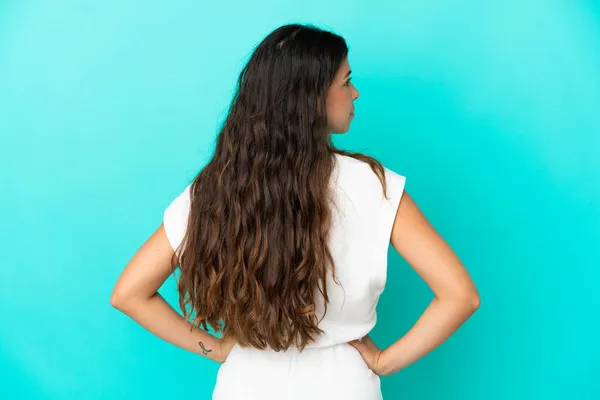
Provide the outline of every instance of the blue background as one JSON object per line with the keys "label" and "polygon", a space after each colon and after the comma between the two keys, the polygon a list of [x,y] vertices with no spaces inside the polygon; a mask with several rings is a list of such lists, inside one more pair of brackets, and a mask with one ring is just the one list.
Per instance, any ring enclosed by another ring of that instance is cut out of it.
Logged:
{"label": "blue background", "polygon": [[[109,305],[113,285],[131,256],[161,222],[163,210],[211,156],[218,125],[224,117],[239,72],[252,49],[269,32],[285,22],[308,22],[341,33],[349,43],[353,81],[361,93],[351,131],[335,138],[338,146],[376,156],[384,165],[407,177],[407,189],[468,268],[481,292],[481,308],[446,343],[405,369],[381,380],[385,399],[598,399],[599,309],[600,178],[600,5],[592,1],[350,1],[254,2],[3,0],[0,4],[0,170],[3,218],[0,287],[0,399],[146,399],[183,398],[210,399],[219,365],[160,340]],[[434,294],[391,247],[388,282],[380,301],[374,339],[384,349],[410,329]],[[176,301],[175,282],[171,278],[160,291],[173,305]]]}

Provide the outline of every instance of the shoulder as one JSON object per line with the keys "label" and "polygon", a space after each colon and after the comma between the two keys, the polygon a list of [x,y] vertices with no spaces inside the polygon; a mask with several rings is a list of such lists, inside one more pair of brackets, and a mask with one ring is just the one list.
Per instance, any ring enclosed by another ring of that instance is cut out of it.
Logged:
{"label": "shoulder", "polygon": [[[379,182],[379,178],[368,163],[358,159],[349,156],[336,154],[340,166],[345,175],[356,184],[360,185]],[[403,187],[407,178],[396,170],[391,168],[379,160],[378,160],[383,168],[387,186]]]}
{"label": "shoulder", "polygon": [[187,224],[191,207],[191,183],[179,192],[177,196],[172,199],[164,211],[163,216],[163,222],[166,235],[174,250],[179,246],[183,239],[187,228]]}

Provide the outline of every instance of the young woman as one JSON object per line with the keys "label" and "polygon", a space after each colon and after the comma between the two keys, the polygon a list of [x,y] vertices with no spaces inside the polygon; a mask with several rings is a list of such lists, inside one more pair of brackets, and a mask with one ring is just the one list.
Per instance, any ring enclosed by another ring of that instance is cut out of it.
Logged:
{"label": "young woman", "polygon": [[[449,337],[479,306],[478,292],[460,260],[430,225],[405,189],[405,178],[368,156],[335,148],[330,136],[347,132],[354,116],[354,102],[360,94],[351,82],[348,49],[342,37],[312,26],[293,24],[277,28],[260,43],[239,76],[238,87],[211,160],[166,208],[163,222],[128,263],[113,290],[111,304],[166,341],[220,363],[213,400],[262,399],[325,399],[364,400],[381,399],[380,376],[392,374],[431,351]],[[431,287],[436,296],[413,328],[385,350],[380,350],[368,335],[376,322],[375,308],[386,283],[387,254],[390,243]],[[157,292],[161,285],[178,268],[181,317]],[[208,324],[221,338],[208,334]]]}

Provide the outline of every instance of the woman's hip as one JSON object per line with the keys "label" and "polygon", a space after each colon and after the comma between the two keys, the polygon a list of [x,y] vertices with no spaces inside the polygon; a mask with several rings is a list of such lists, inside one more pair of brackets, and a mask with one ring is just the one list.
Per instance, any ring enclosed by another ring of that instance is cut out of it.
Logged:
{"label": "woman's hip", "polygon": [[313,400],[325,399],[368,400],[381,400],[380,378],[370,370],[358,351],[348,343],[342,343],[326,347],[305,348],[303,352],[293,349],[277,352],[269,349],[263,350],[234,346],[226,361],[220,366],[213,395],[213,400],[247,399],[278,400],[309,398]]}

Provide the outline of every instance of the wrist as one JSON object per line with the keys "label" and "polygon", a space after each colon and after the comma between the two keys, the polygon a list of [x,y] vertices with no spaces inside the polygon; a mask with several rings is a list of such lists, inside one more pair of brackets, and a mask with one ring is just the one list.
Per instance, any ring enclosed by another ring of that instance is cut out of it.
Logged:
{"label": "wrist", "polygon": [[214,360],[220,364],[224,363],[226,356],[224,347],[224,342],[221,338],[217,338],[215,345],[215,349]]}
{"label": "wrist", "polygon": [[220,339],[208,333],[209,332],[200,331],[200,336],[196,340],[198,345],[198,349],[197,353],[202,356],[211,360],[215,361],[220,362],[222,355],[222,347]]}
{"label": "wrist", "polygon": [[378,374],[381,376],[387,376],[392,374],[396,372],[393,368],[391,355],[389,349],[385,349],[380,353],[378,364],[380,373]]}

